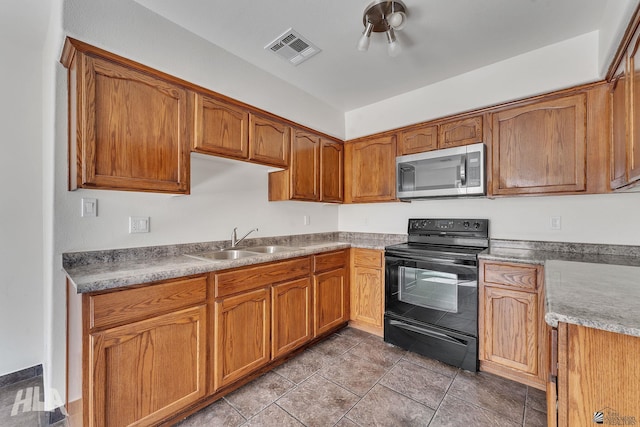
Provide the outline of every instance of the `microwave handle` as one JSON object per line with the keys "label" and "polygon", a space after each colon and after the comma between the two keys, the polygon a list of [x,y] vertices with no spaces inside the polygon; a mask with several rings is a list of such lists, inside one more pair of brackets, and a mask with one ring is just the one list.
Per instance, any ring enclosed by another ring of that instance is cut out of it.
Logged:
{"label": "microwave handle", "polygon": [[461,155],[461,162],[458,168],[459,181],[460,181],[462,187],[466,186],[466,167],[467,169],[466,160],[467,155],[463,155],[462,157]]}

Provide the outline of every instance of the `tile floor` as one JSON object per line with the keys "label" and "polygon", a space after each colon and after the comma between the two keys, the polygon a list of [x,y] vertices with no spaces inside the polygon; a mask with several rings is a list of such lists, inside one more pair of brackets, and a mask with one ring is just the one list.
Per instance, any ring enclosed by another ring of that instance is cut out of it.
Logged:
{"label": "tile floor", "polygon": [[[381,338],[350,328],[346,328],[275,369],[179,423],[179,427],[206,426],[432,426],[546,426],[546,404],[544,392],[486,373],[470,373],[384,343]],[[38,386],[42,389],[42,377],[32,379],[0,388],[0,427],[45,426],[43,414],[39,412],[22,412],[14,416],[10,416],[18,390]],[[66,425],[63,420],[56,427]]]}
{"label": "tile floor", "polygon": [[469,373],[384,343],[381,338],[350,328],[346,328],[291,360],[179,423],[179,427],[206,426],[415,426],[546,426],[546,402],[544,392],[486,373]]}

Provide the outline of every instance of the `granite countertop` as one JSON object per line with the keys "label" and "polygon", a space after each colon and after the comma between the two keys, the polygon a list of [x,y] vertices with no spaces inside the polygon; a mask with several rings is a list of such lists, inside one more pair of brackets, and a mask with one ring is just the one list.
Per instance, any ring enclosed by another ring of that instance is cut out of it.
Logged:
{"label": "granite countertop", "polygon": [[272,254],[262,254],[234,260],[212,260],[192,257],[185,254],[196,254],[217,250],[228,243],[227,241],[151,247],[67,253],[63,255],[63,269],[79,293],[102,291],[186,276],[270,262],[352,247],[375,249],[381,250],[388,245],[406,241],[406,235],[332,232],[298,236],[281,236],[270,238],[247,239],[242,246],[252,246],[275,245],[295,247],[295,250],[280,252]]}
{"label": "granite countertop", "polygon": [[634,266],[553,260],[545,262],[546,311],[545,320],[549,325],[556,327],[561,322],[575,324],[640,337],[640,266]]}
{"label": "granite countertop", "polygon": [[555,328],[560,321],[628,335],[640,336],[640,247],[634,246],[582,244],[574,243],[542,242],[526,242],[503,240],[491,240],[491,248],[479,255],[479,259],[544,265],[545,279],[545,321]]}
{"label": "granite countertop", "polygon": [[589,263],[640,266],[640,246],[606,245],[571,243],[532,241],[491,240],[489,249],[478,255],[480,259],[510,262],[536,264],[544,264],[550,260],[558,260]]}

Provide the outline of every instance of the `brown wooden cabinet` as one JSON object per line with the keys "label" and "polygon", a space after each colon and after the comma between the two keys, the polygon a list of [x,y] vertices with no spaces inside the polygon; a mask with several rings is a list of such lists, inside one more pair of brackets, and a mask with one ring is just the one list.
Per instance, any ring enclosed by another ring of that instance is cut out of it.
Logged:
{"label": "brown wooden cabinet", "polygon": [[270,288],[263,288],[218,300],[215,304],[215,386],[216,390],[245,376],[270,362],[271,307]]}
{"label": "brown wooden cabinet", "polygon": [[206,95],[196,93],[192,95],[195,99],[194,151],[202,153],[222,156],[242,160],[249,159],[249,113],[247,109],[222,101]]}
{"label": "brown wooden cabinet", "polygon": [[492,142],[492,179],[494,195],[504,195],[567,192],[581,192],[586,190],[587,133],[586,94],[577,94],[550,100],[542,101],[493,113]]}
{"label": "brown wooden cabinet", "polygon": [[345,203],[393,201],[396,197],[395,180],[396,135],[391,135],[350,142],[345,145]]}
{"label": "brown wooden cabinet", "polygon": [[327,253],[314,256],[314,336],[319,336],[332,330],[348,322],[349,318],[349,281],[347,264],[348,260],[348,250]]}
{"label": "brown wooden cabinet", "polygon": [[438,148],[438,129],[437,125],[431,125],[427,126],[423,126],[415,129],[410,129],[404,130],[399,133],[397,148],[397,155],[399,156],[418,153],[433,150]]}
{"label": "brown wooden cabinet", "polygon": [[296,129],[291,145],[291,164],[288,171],[284,171],[281,173],[284,180],[288,180],[289,192],[286,199],[316,201],[320,200],[320,137],[314,134]]}
{"label": "brown wooden cabinet", "polygon": [[611,118],[612,131],[610,157],[610,185],[611,189],[616,189],[625,185],[629,182],[627,173],[626,156],[628,132],[627,120],[628,104],[628,92],[629,80],[626,70],[627,62],[625,61],[620,66],[617,74],[610,88]]}
{"label": "brown wooden cabinet", "polygon": [[352,266],[350,285],[351,290],[350,297],[350,316],[351,322],[356,328],[360,328],[381,336],[383,332],[384,298],[384,251],[369,249],[353,248],[351,252]]}
{"label": "brown wooden cabinet", "polygon": [[108,426],[149,425],[188,406],[206,395],[206,336],[205,331],[206,305],[191,308],[90,334],[90,345],[92,349],[91,381],[93,393],[90,426]]}
{"label": "brown wooden cabinet", "polygon": [[428,122],[428,123],[403,129],[399,133],[399,137],[397,147],[397,156],[412,154],[439,149],[448,148],[482,142],[484,141],[483,127],[484,115],[480,115],[461,119]]}
{"label": "brown wooden cabinet", "polygon": [[313,336],[313,327],[312,286],[310,278],[306,277],[272,286],[272,359],[290,352],[311,340]]}
{"label": "brown wooden cabinet", "polygon": [[455,120],[443,123],[438,126],[438,148],[447,148],[483,142],[483,120],[482,115],[468,118]]}
{"label": "brown wooden cabinet", "polygon": [[329,140],[325,138],[321,138],[320,167],[320,201],[327,202],[341,203],[344,198],[344,147],[343,143]]}
{"label": "brown wooden cabinet", "polygon": [[557,370],[552,369],[549,378],[558,380],[548,382],[548,425],[563,427],[595,425],[595,415],[600,411],[604,425],[634,425],[640,421],[640,366],[637,362],[640,351],[640,338],[572,324],[558,323],[556,340],[552,340],[552,359],[557,361]]}
{"label": "brown wooden cabinet", "polygon": [[320,185],[319,181],[320,169],[320,148],[321,150],[320,138],[316,135],[307,132],[296,130],[293,137],[292,146],[291,162],[289,174],[291,191],[290,192],[290,198],[294,199],[316,201],[320,200]]}
{"label": "brown wooden cabinet", "polygon": [[611,86],[611,116],[612,128],[611,155],[611,189],[634,187],[640,183],[640,30],[636,30],[636,35],[615,74]]}
{"label": "brown wooden cabinet", "polygon": [[630,128],[626,151],[627,161],[627,177],[628,183],[633,183],[640,180],[640,37],[639,35],[630,54],[628,70],[630,78],[629,103],[629,122]]}
{"label": "brown wooden cabinet", "polygon": [[84,425],[91,426],[151,425],[171,415],[206,396],[207,345],[206,278],[196,277],[169,281],[146,288],[136,288],[122,291],[83,295],[83,335],[87,337],[87,347],[84,351],[83,381],[89,394],[83,400]]}
{"label": "brown wooden cabinet", "polygon": [[335,202],[341,202],[343,198],[343,147],[342,143],[332,141],[310,132],[295,129],[291,147],[290,166],[287,170],[269,173],[269,201],[291,200]]}
{"label": "brown wooden cabinet", "polygon": [[256,162],[274,166],[286,168],[289,164],[290,147],[291,139],[291,127],[284,123],[266,117],[251,113],[249,117],[249,128],[250,150],[249,159]]}
{"label": "brown wooden cabinet", "polygon": [[312,333],[312,308],[310,275],[311,271],[309,256],[219,272],[214,275],[215,317],[215,359],[213,363],[215,375],[214,389],[217,390],[242,378],[264,366],[272,360],[308,342]]}
{"label": "brown wooden cabinet", "polygon": [[193,117],[192,99],[184,88],[159,75],[155,75],[136,68],[132,64],[101,56],[102,51],[87,45],[67,39],[63,63],[69,70],[69,189],[87,188],[176,193],[189,193],[189,154],[191,143],[191,125]]}
{"label": "brown wooden cabinet", "polygon": [[479,313],[479,349],[480,369],[541,389],[545,388],[548,361],[546,348],[546,325],[544,321],[544,301],[542,267],[534,265],[481,261],[480,266]]}

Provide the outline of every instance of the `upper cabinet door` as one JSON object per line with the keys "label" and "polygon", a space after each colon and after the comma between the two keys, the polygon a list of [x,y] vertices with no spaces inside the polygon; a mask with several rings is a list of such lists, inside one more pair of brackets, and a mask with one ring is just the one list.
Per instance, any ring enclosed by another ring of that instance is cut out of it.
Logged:
{"label": "upper cabinet door", "polygon": [[399,156],[429,151],[436,149],[437,145],[438,130],[437,125],[433,125],[411,130],[403,131],[400,134],[397,149],[397,155]]}
{"label": "upper cabinet door", "polygon": [[250,140],[250,160],[278,167],[286,168],[289,164],[289,158],[291,135],[291,128],[287,125],[258,115],[250,114],[249,136]]}
{"label": "upper cabinet door", "polygon": [[246,160],[249,156],[248,138],[249,120],[248,110],[231,104],[222,102],[210,97],[195,93],[195,127],[194,150],[199,152]]}
{"label": "upper cabinet door", "polygon": [[466,145],[483,142],[483,121],[482,116],[477,116],[460,120],[457,120],[439,125],[438,140],[438,148],[447,148]]}
{"label": "upper cabinet door", "polygon": [[612,137],[610,149],[610,185],[613,190],[627,184],[627,167],[626,163],[627,133],[628,128],[627,124],[628,84],[628,79],[624,69],[626,64],[622,64],[618,74],[612,84],[610,92]]}
{"label": "upper cabinet door", "polygon": [[349,189],[347,194],[348,202],[367,202],[390,201],[395,200],[395,172],[396,136],[392,135],[357,142],[349,143],[346,148],[348,154],[346,164],[348,169],[345,182]]}
{"label": "upper cabinet door", "polygon": [[631,86],[630,97],[630,136],[627,148],[627,165],[628,171],[627,176],[629,184],[640,179],[640,37],[639,37],[633,50],[631,53],[629,65],[629,73]]}
{"label": "upper cabinet door", "polygon": [[320,166],[320,138],[316,135],[303,131],[295,130],[292,145],[292,153],[290,169],[291,191],[291,199],[318,201],[320,197],[319,170]]}
{"label": "upper cabinet door", "polygon": [[70,143],[70,188],[93,188],[180,193],[188,193],[189,169],[190,129],[193,119],[186,90],[164,80],[97,57],[91,57],[78,52],[70,69],[70,135],[77,140]]}
{"label": "upper cabinet door", "polygon": [[586,187],[585,171],[586,159],[586,97],[583,93],[547,101],[534,103],[526,106],[509,109],[493,114],[492,142],[493,146],[493,194],[498,195],[567,192],[577,192],[584,191]]}
{"label": "upper cabinet door", "polygon": [[326,202],[335,202],[339,203],[343,201],[344,164],[344,145],[340,143],[327,140],[321,138],[321,149],[320,166],[321,170],[320,177],[320,185],[321,195],[320,200]]}

